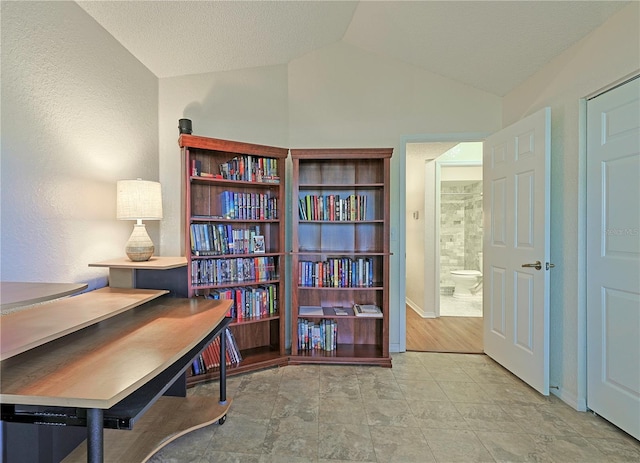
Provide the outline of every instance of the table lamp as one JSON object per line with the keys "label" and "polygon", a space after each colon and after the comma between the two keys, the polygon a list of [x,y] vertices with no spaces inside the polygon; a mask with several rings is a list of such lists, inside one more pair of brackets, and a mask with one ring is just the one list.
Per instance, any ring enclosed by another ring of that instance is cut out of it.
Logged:
{"label": "table lamp", "polygon": [[150,259],[154,252],[154,245],[146,230],[142,220],[162,220],[162,199],[160,182],[138,180],[123,180],[117,181],[117,220],[136,220],[133,231],[125,247],[126,253],[130,260],[135,262],[146,261]]}

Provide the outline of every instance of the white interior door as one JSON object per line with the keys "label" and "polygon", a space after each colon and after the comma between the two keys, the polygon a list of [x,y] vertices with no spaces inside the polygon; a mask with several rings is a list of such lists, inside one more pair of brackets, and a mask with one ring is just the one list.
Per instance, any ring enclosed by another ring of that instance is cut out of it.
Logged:
{"label": "white interior door", "polygon": [[587,102],[587,406],[594,411],[640,440],[640,77],[599,96]]}
{"label": "white interior door", "polygon": [[489,137],[484,144],[483,154],[484,262],[483,266],[484,348],[488,355],[544,395],[549,395],[549,178],[550,154],[550,108],[545,108]]}

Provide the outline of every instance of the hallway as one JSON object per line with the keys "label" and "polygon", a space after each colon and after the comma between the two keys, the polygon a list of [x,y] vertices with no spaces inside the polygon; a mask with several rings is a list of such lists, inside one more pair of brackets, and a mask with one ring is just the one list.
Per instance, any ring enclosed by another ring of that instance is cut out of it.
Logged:
{"label": "hallway", "polygon": [[407,306],[406,311],[406,351],[465,353],[483,353],[483,317],[459,317],[445,316],[433,319],[423,319],[414,310]]}

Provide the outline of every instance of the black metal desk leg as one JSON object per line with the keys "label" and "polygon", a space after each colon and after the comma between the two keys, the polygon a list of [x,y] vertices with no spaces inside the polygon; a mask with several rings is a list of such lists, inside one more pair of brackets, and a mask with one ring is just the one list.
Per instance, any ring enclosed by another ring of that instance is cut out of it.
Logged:
{"label": "black metal desk leg", "polygon": [[87,409],[87,430],[88,434],[87,439],[87,459],[88,463],[102,463],[104,459],[103,437],[104,433],[103,422],[103,410],[96,408]]}
{"label": "black metal desk leg", "polygon": [[220,372],[220,404],[224,406],[227,402],[226,395],[226,329],[223,329],[220,333]]}

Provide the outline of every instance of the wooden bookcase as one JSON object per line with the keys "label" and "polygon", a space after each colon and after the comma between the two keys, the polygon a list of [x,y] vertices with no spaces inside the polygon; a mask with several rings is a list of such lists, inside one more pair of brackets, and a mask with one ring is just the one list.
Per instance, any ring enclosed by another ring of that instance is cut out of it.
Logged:
{"label": "wooden bookcase", "polygon": [[[226,369],[229,375],[287,363],[285,348],[285,284],[284,280],[285,212],[285,160],[288,154],[288,149],[182,134],[179,138],[183,164],[183,207],[184,253],[187,259],[188,297],[236,297],[230,329],[240,350],[243,361]],[[218,377],[217,368],[188,377],[188,385]],[[264,253],[255,253],[251,247],[252,235],[264,236]],[[222,165],[229,169],[223,176]],[[233,249],[229,244],[233,236]]]}
{"label": "wooden bookcase", "polygon": [[[291,355],[289,363],[315,363],[366,364],[390,367],[389,342],[390,196],[390,164],[392,149],[292,149],[293,171],[292,201],[299,202],[294,207],[293,222]],[[307,348],[298,344],[304,335],[299,333],[299,320],[305,320],[313,324],[325,324],[325,337],[327,348]],[[382,318],[357,317],[353,314],[352,307],[354,303],[375,305],[381,309]],[[321,315],[300,315],[300,307],[321,309]],[[346,315],[336,315],[335,308],[343,308]]]}

